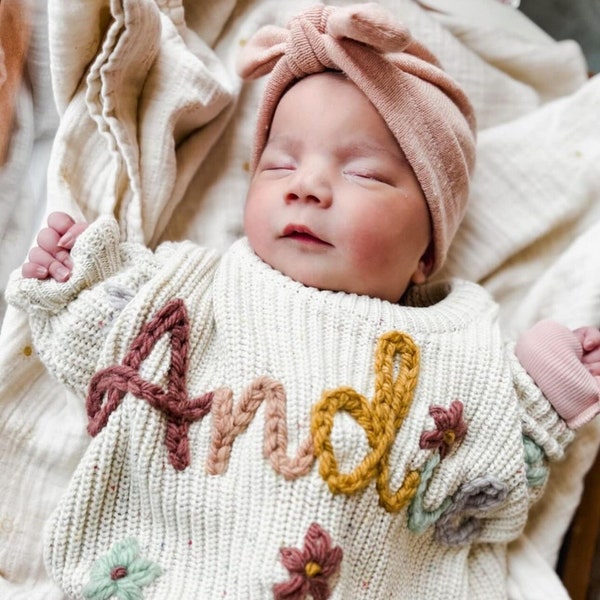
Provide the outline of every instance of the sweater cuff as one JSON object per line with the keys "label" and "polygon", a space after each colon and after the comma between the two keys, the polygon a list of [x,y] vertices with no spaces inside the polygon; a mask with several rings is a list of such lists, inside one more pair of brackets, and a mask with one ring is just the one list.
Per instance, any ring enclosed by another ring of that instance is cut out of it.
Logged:
{"label": "sweater cuff", "polygon": [[518,359],[557,412],[571,429],[578,428],[600,413],[600,389],[596,379],[582,363],[583,349],[575,334],[567,328],[551,320],[543,320],[522,334],[517,343],[515,350]]}
{"label": "sweater cuff", "polygon": [[20,277],[20,269],[12,273],[6,293],[6,299],[8,303],[31,314],[38,312],[56,314],[69,302],[76,298],[81,291],[114,274],[121,266],[120,249],[120,231],[115,218],[105,216],[99,218],[81,233],[72,250],[73,268],[70,278],[65,282],[58,282],[52,279],[41,280]]}

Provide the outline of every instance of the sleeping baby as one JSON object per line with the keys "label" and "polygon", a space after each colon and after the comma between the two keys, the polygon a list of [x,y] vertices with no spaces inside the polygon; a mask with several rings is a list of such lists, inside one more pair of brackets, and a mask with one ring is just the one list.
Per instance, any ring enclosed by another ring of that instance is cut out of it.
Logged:
{"label": "sleeping baby", "polygon": [[105,216],[88,225],[53,212],[19,274],[12,276],[7,301],[28,313],[37,353],[50,371],[85,400],[91,442],[45,532],[45,563],[51,576],[69,597],[97,600],[111,598],[440,599],[506,599],[506,545],[522,532],[531,505],[543,492],[548,461],[560,460],[576,429],[599,413],[600,331],[589,326],[573,331],[547,319],[523,334],[516,345],[501,336],[495,302],[480,286],[461,280],[432,281],[464,216],[475,155],[475,120],[470,101],[424,46],[377,4],[342,7],[315,6],[294,17],[285,28],[263,26],[246,45],[238,67],[243,78],[269,75],[259,110],[244,221],[246,235],[221,256],[189,242],[164,243],[155,250],[121,240],[116,221]]}

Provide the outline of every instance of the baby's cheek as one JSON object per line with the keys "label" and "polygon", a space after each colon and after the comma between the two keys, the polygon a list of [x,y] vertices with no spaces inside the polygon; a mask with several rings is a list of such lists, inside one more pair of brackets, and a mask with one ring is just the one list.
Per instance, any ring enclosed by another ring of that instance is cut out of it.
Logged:
{"label": "baby's cheek", "polygon": [[345,239],[345,255],[354,268],[362,266],[369,261],[369,257],[373,251],[374,245],[369,236],[359,229],[346,232]]}
{"label": "baby's cheek", "polygon": [[357,229],[350,238],[350,244],[349,253],[352,258],[353,266],[357,269],[363,271],[374,271],[381,267],[387,265],[394,260],[391,245],[385,233],[381,231],[366,231],[363,229]]}

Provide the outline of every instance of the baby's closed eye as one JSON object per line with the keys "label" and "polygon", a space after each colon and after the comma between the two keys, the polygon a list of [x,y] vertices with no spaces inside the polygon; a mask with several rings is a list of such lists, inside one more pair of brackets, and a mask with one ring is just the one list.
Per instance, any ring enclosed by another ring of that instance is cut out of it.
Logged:
{"label": "baby's closed eye", "polygon": [[263,171],[291,171],[296,169],[296,162],[289,154],[278,151],[267,149],[259,161],[258,170]]}
{"label": "baby's closed eye", "polygon": [[382,171],[368,168],[351,167],[344,170],[345,177],[354,178],[363,182],[365,181],[385,184],[390,185],[392,184],[391,177]]}
{"label": "baby's closed eye", "polygon": [[262,170],[267,171],[280,171],[284,170],[286,171],[290,171],[295,169],[294,165],[285,163],[269,163],[263,166],[262,165]]}

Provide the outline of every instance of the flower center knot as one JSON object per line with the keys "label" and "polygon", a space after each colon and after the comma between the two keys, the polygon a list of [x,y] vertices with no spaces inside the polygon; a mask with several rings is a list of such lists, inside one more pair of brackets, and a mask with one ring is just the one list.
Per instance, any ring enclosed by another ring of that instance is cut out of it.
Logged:
{"label": "flower center knot", "polygon": [[113,568],[110,573],[111,580],[116,580],[124,578],[128,573],[127,568],[123,566],[118,566],[114,568]]}
{"label": "flower center knot", "polygon": [[306,575],[310,578],[314,577],[318,575],[322,572],[321,566],[318,563],[311,561],[305,565],[305,571]]}
{"label": "flower center knot", "polygon": [[456,434],[454,430],[452,429],[448,429],[444,431],[443,436],[443,442],[449,446],[453,444],[455,444],[454,443],[456,439]]}

